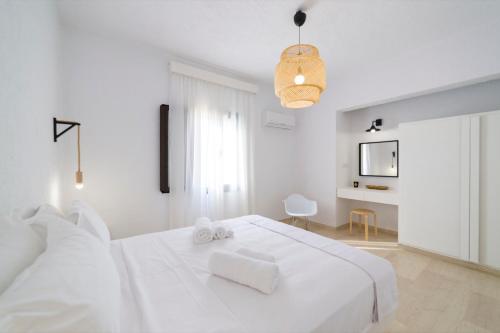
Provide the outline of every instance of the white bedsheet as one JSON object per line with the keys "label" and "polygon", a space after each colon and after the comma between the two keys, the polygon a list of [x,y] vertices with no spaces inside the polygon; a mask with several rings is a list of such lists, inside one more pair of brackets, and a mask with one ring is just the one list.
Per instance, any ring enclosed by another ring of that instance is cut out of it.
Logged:
{"label": "white bedsheet", "polygon": [[[122,279],[122,332],[316,332],[366,332],[380,327],[397,307],[397,294],[394,272],[391,265],[385,260],[339,242],[313,234],[294,227],[257,216],[248,216],[224,221],[230,224],[234,231],[234,238],[219,240],[205,244],[195,245],[192,240],[192,227],[112,241],[112,251]],[[276,257],[281,273],[281,281],[272,295],[265,295],[253,289],[210,275],[207,267],[208,259],[212,251],[222,249],[231,251],[246,247],[271,254]],[[376,271],[379,324],[372,323],[374,301],[373,280],[363,269],[343,259],[337,257],[328,251],[360,261],[360,265]]]}

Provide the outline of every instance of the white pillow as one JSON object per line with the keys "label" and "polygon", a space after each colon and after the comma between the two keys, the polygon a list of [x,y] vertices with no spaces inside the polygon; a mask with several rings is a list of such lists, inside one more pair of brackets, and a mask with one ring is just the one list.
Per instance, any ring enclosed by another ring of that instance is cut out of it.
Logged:
{"label": "white pillow", "polygon": [[28,225],[18,222],[7,216],[0,216],[0,294],[4,292],[21,272],[33,263],[36,259],[44,250],[44,243],[32,229]]}
{"label": "white pillow", "polygon": [[104,221],[94,209],[90,206],[82,201],[77,200],[73,201],[69,211],[68,219],[76,224],[80,228],[84,229],[99,239],[109,248],[110,242],[110,234],[108,229]]}
{"label": "white pillow", "polygon": [[14,209],[11,215],[15,220],[25,221],[23,222],[29,223],[40,214],[46,214],[55,215],[60,217],[64,217],[59,209],[49,204],[43,204],[39,206],[29,206],[21,208]]}
{"label": "white pillow", "polygon": [[47,219],[47,250],[29,267],[23,271],[0,297],[0,332],[119,332],[120,280],[110,253],[95,237],[64,220],[46,215],[41,219]]}
{"label": "white pillow", "polygon": [[64,216],[59,209],[49,204],[43,204],[36,207],[26,207],[18,209],[13,210],[11,215],[14,220],[24,223],[29,225],[40,238],[43,242],[45,248],[47,233],[46,229],[47,229],[46,223],[39,221],[39,217],[46,215],[55,216],[60,218],[64,218]]}

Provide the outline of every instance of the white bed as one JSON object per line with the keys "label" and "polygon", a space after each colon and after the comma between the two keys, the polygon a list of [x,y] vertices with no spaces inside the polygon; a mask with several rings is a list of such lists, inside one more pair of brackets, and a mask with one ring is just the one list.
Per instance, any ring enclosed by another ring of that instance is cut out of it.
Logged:
{"label": "white bed", "polygon": [[[337,241],[259,216],[247,216],[223,221],[234,229],[234,238],[197,245],[192,242],[192,227],[133,237],[111,242],[111,252],[120,275],[122,294],[121,317],[121,332],[327,332],[369,332],[380,331],[389,321],[397,306],[397,292],[395,275],[391,264],[383,259]],[[215,250],[235,250],[241,247],[246,247],[269,253],[275,256],[281,272],[280,282],[274,293],[268,296],[253,289],[211,275],[207,268],[209,255]]]}

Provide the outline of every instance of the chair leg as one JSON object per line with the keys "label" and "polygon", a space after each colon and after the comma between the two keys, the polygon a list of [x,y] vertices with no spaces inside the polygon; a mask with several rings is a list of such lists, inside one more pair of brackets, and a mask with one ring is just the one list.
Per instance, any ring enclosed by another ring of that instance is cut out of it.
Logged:
{"label": "chair leg", "polygon": [[364,216],[365,228],[365,240],[368,241],[368,216],[366,215]]}
{"label": "chair leg", "polygon": [[352,211],[349,215],[349,233],[352,234]]}
{"label": "chair leg", "polygon": [[309,230],[309,221],[308,217],[305,217],[305,230]]}
{"label": "chair leg", "polygon": [[373,217],[374,217],[375,233],[376,237],[378,234],[378,224],[376,214],[374,214]]}

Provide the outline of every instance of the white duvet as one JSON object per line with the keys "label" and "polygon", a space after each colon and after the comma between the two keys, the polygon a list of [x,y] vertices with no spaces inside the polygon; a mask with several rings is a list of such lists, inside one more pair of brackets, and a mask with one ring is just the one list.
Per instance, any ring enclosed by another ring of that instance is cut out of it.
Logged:
{"label": "white duvet", "polygon": [[[193,244],[191,227],[113,241],[111,250],[121,276],[122,296],[121,332],[291,332],[365,332],[379,328],[394,311],[397,306],[397,293],[395,276],[391,265],[383,259],[328,238],[322,237],[288,225],[258,216],[249,216],[223,221],[230,224],[234,231],[234,238],[219,240],[204,244]],[[268,253],[274,256],[281,272],[280,283],[272,295],[265,295],[253,289],[210,275],[207,267],[209,255],[215,250],[237,251],[241,246]],[[374,315],[374,304],[378,318]],[[374,294],[374,280],[377,284]]]}

